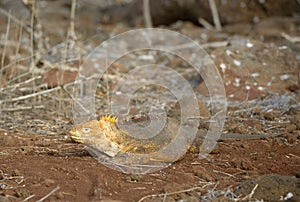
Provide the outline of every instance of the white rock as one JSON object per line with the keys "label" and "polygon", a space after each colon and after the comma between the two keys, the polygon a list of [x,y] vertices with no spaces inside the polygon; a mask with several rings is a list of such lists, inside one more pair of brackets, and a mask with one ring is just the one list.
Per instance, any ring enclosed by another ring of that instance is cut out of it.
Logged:
{"label": "white rock", "polygon": [[280,75],[280,79],[283,81],[288,79],[289,77],[290,79],[290,75],[286,74],[282,74],[284,75]]}
{"label": "white rock", "polygon": [[241,66],[241,61],[237,60],[233,60],[234,64],[237,66]]}
{"label": "white rock", "polygon": [[247,41],[246,45],[248,48],[252,48],[254,45],[252,43],[248,42]]}

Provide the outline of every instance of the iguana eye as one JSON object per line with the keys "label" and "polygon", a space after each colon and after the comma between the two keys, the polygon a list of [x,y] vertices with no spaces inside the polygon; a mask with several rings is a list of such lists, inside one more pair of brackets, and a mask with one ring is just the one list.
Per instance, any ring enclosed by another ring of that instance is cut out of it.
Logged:
{"label": "iguana eye", "polygon": [[89,128],[82,128],[82,132],[87,133],[91,131],[91,129]]}

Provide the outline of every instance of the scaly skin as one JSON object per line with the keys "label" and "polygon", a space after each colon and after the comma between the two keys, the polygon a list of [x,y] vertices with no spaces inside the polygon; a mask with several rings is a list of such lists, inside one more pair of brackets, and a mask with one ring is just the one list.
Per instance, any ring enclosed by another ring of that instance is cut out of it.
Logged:
{"label": "scaly skin", "polygon": [[[119,154],[129,153],[134,154],[150,154],[160,150],[163,146],[168,144],[168,142],[172,137],[170,130],[163,132],[162,136],[160,136],[145,140],[139,140],[135,139],[127,134],[116,126],[116,118],[109,116],[103,116],[99,121],[95,120],[74,126],[70,132],[72,139],[77,142],[82,143],[106,154],[111,157],[114,157]],[[237,140],[244,139],[257,139],[269,137],[275,137],[281,134],[268,134],[270,135],[262,134],[253,135],[247,134],[221,134],[219,140],[233,139]],[[155,161],[161,161],[159,162],[170,160],[168,155],[166,156],[161,156],[149,159]]]}
{"label": "scaly skin", "polygon": [[150,153],[154,152],[162,146],[159,138],[154,139],[142,140],[136,140],[121,130],[116,126],[116,118],[109,116],[103,116],[99,121],[95,120],[74,126],[70,132],[71,138],[75,141],[92,147],[98,149],[103,152],[112,157],[116,156],[117,154],[126,152],[139,154],[146,153]]}

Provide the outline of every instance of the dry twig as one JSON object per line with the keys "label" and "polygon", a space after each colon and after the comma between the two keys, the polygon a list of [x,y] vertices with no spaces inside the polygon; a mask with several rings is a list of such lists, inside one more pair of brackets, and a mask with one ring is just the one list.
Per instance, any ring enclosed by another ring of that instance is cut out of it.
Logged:
{"label": "dry twig", "polygon": [[25,106],[27,107],[23,107],[9,108],[4,108],[0,111],[5,112],[9,112],[22,111],[26,110],[41,109],[45,109],[45,106],[27,106],[29,107]]}
{"label": "dry twig", "polygon": [[209,3],[213,18],[214,23],[216,28],[216,30],[221,31],[222,29],[219,17],[218,11],[214,0],[209,0]]}
{"label": "dry twig", "polygon": [[69,32],[70,37],[72,40],[76,40],[77,39],[75,31],[75,17],[76,5],[77,1],[76,0],[72,0],[71,12],[70,21],[70,34]]}
{"label": "dry twig", "polygon": [[1,63],[1,71],[0,76],[1,78],[3,74],[3,70],[5,59],[6,50],[9,33],[10,27],[10,23],[11,15],[9,10],[8,21],[6,30],[5,41],[5,42],[2,54]]}
{"label": "dry twig", "polygon": [[[18,19],[12,15],[10,16],[12,17],[10,17],[12,21],[13,21],[17,24],[18,24],[23,28],[29,33],[33,32],[32,31],[29,26],[28,26]],[[10,13],[5,10],[4,9],[0,7],[0,13],[1,13],[8,17],[10,14]]]}
{"label": "dry twig", "polygon": [[199,18],[198,21],[205,29],[209,30],[213,30],[214,28],[210,23],[203,18]]}
{"label": "dry twig", "polygon": [[34,197],[35,197],[35,195],[31,195],[27,197],[21,202],[25,202]]}
{"label": "dry twig", "polygon": [[60,189],[60,186],[59,185],[50,192],[46,195],[40,199],[35,202],[41,202],[48,198],[50,196],[58,190]]}
{"label": "dry twig", "polygon": [[61,86],[56,87],[51,89],[49,89],[42,91],[40,91],[35,93],[22,96],[14,98],[7,100],[2,100],[1,99],[0,104],[8,102],[14,102],[24,100],[35,97],[40,95],[47,94],[51,92],[57,91],[57,90],[61,89]]}
{"label": "dry twig", "polygon": [[195,190],[204,189],[201,187],[195,187],[188,189],[174,192],[159,194],[154,194],[145,196],[141,198],[138,202],[142,202],[144,200],[148,198],[157,197],[164,197],[176,194],[190,192]]}
{"label": "dry twig", "polygon": [[256,188],[257,190],[258,184],[256,184],[250,193],[240,200],[243,201],[250,200],[255,192]]}
{"label": "dry twig", "polygon": [[143,12],[144,16],[145,24],[147,28],[152,28],[153,26],[151,17],[150,4],[150,0],[143,0]]}
{"label": "dry twig", "polygon": [[281,32],[281,36],[285,38],[287,40],[293,43],[295,43],[300,42],[300,37],[293,37],[283,32],[282,34]]}
{"label": "dry twig", "polygon": [[218,173],[220,173],[228,176],[234,178],[236,178],[234,175],[224,172],[216,170],[213,170],[213,172]]}

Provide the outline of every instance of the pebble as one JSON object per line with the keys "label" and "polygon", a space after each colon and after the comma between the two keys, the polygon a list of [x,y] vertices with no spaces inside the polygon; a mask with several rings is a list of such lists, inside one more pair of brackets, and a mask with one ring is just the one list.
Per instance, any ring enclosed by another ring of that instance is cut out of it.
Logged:
{"label": "pebble", "polygon": [[248,149],[249,149],[249,144],[246,144],[242,143],[240,144],[241,148]]}
{"label": "pebble", "polygon": [[200,166],[194,166],[193,169],[193,173],[194,175],[207,181],[213,181],[213,179],[206,170],[206,169]]}
{"label": "pebble", "polygon": [[287,134],[289,135],[286,135],[287,142],[290,144],[294,144],[297,140],[297,136],[292,134]]}
{"label": "pebble", "polygon": [[46,179],[45,178],[44,183],[47,187],[53,186],[51,185],[55,184],[55,181],[51,179]]}
{"label": "pebble", "polygon": [[300,169],[296,172],[296,175],[295,173],[296,178],[300,178]]}
{"label": "pebble", "polygon": [[56,198],[59,199],[64,199],[64,195],[63,192],[59,192],[56,194]]}
{"label": "pebble", "polygon": [[15,176],[22,176],[21,172],[17,169],[13,170],[13,171],[12,175]]}
{"label": "pebble", "polygon": [[285,129],[286,132],[289,133],[290,133],[296,130],[297,128],[297,126],[293,124],[289,124],[291,125],[287,125]]}
{"label": "pebble", "polygon": [[0,194],[0,202],[10,202],[10,200],[5,196],[1,196]]}
{"label": "pebble", "polygon": [[300,130],[296,130],[292,132],[297,136],[300,136]]}
{"label": "pebble", "polygon": [[22,188],[15,190],[15,194],[17,197],[26,198],[30,196],[30,191],[25,188]]}
{"label": "pebble", "polygon": [[270,152],[270,156],[274,158],[275,157],[277,157],[277,154],[274,152]]}

